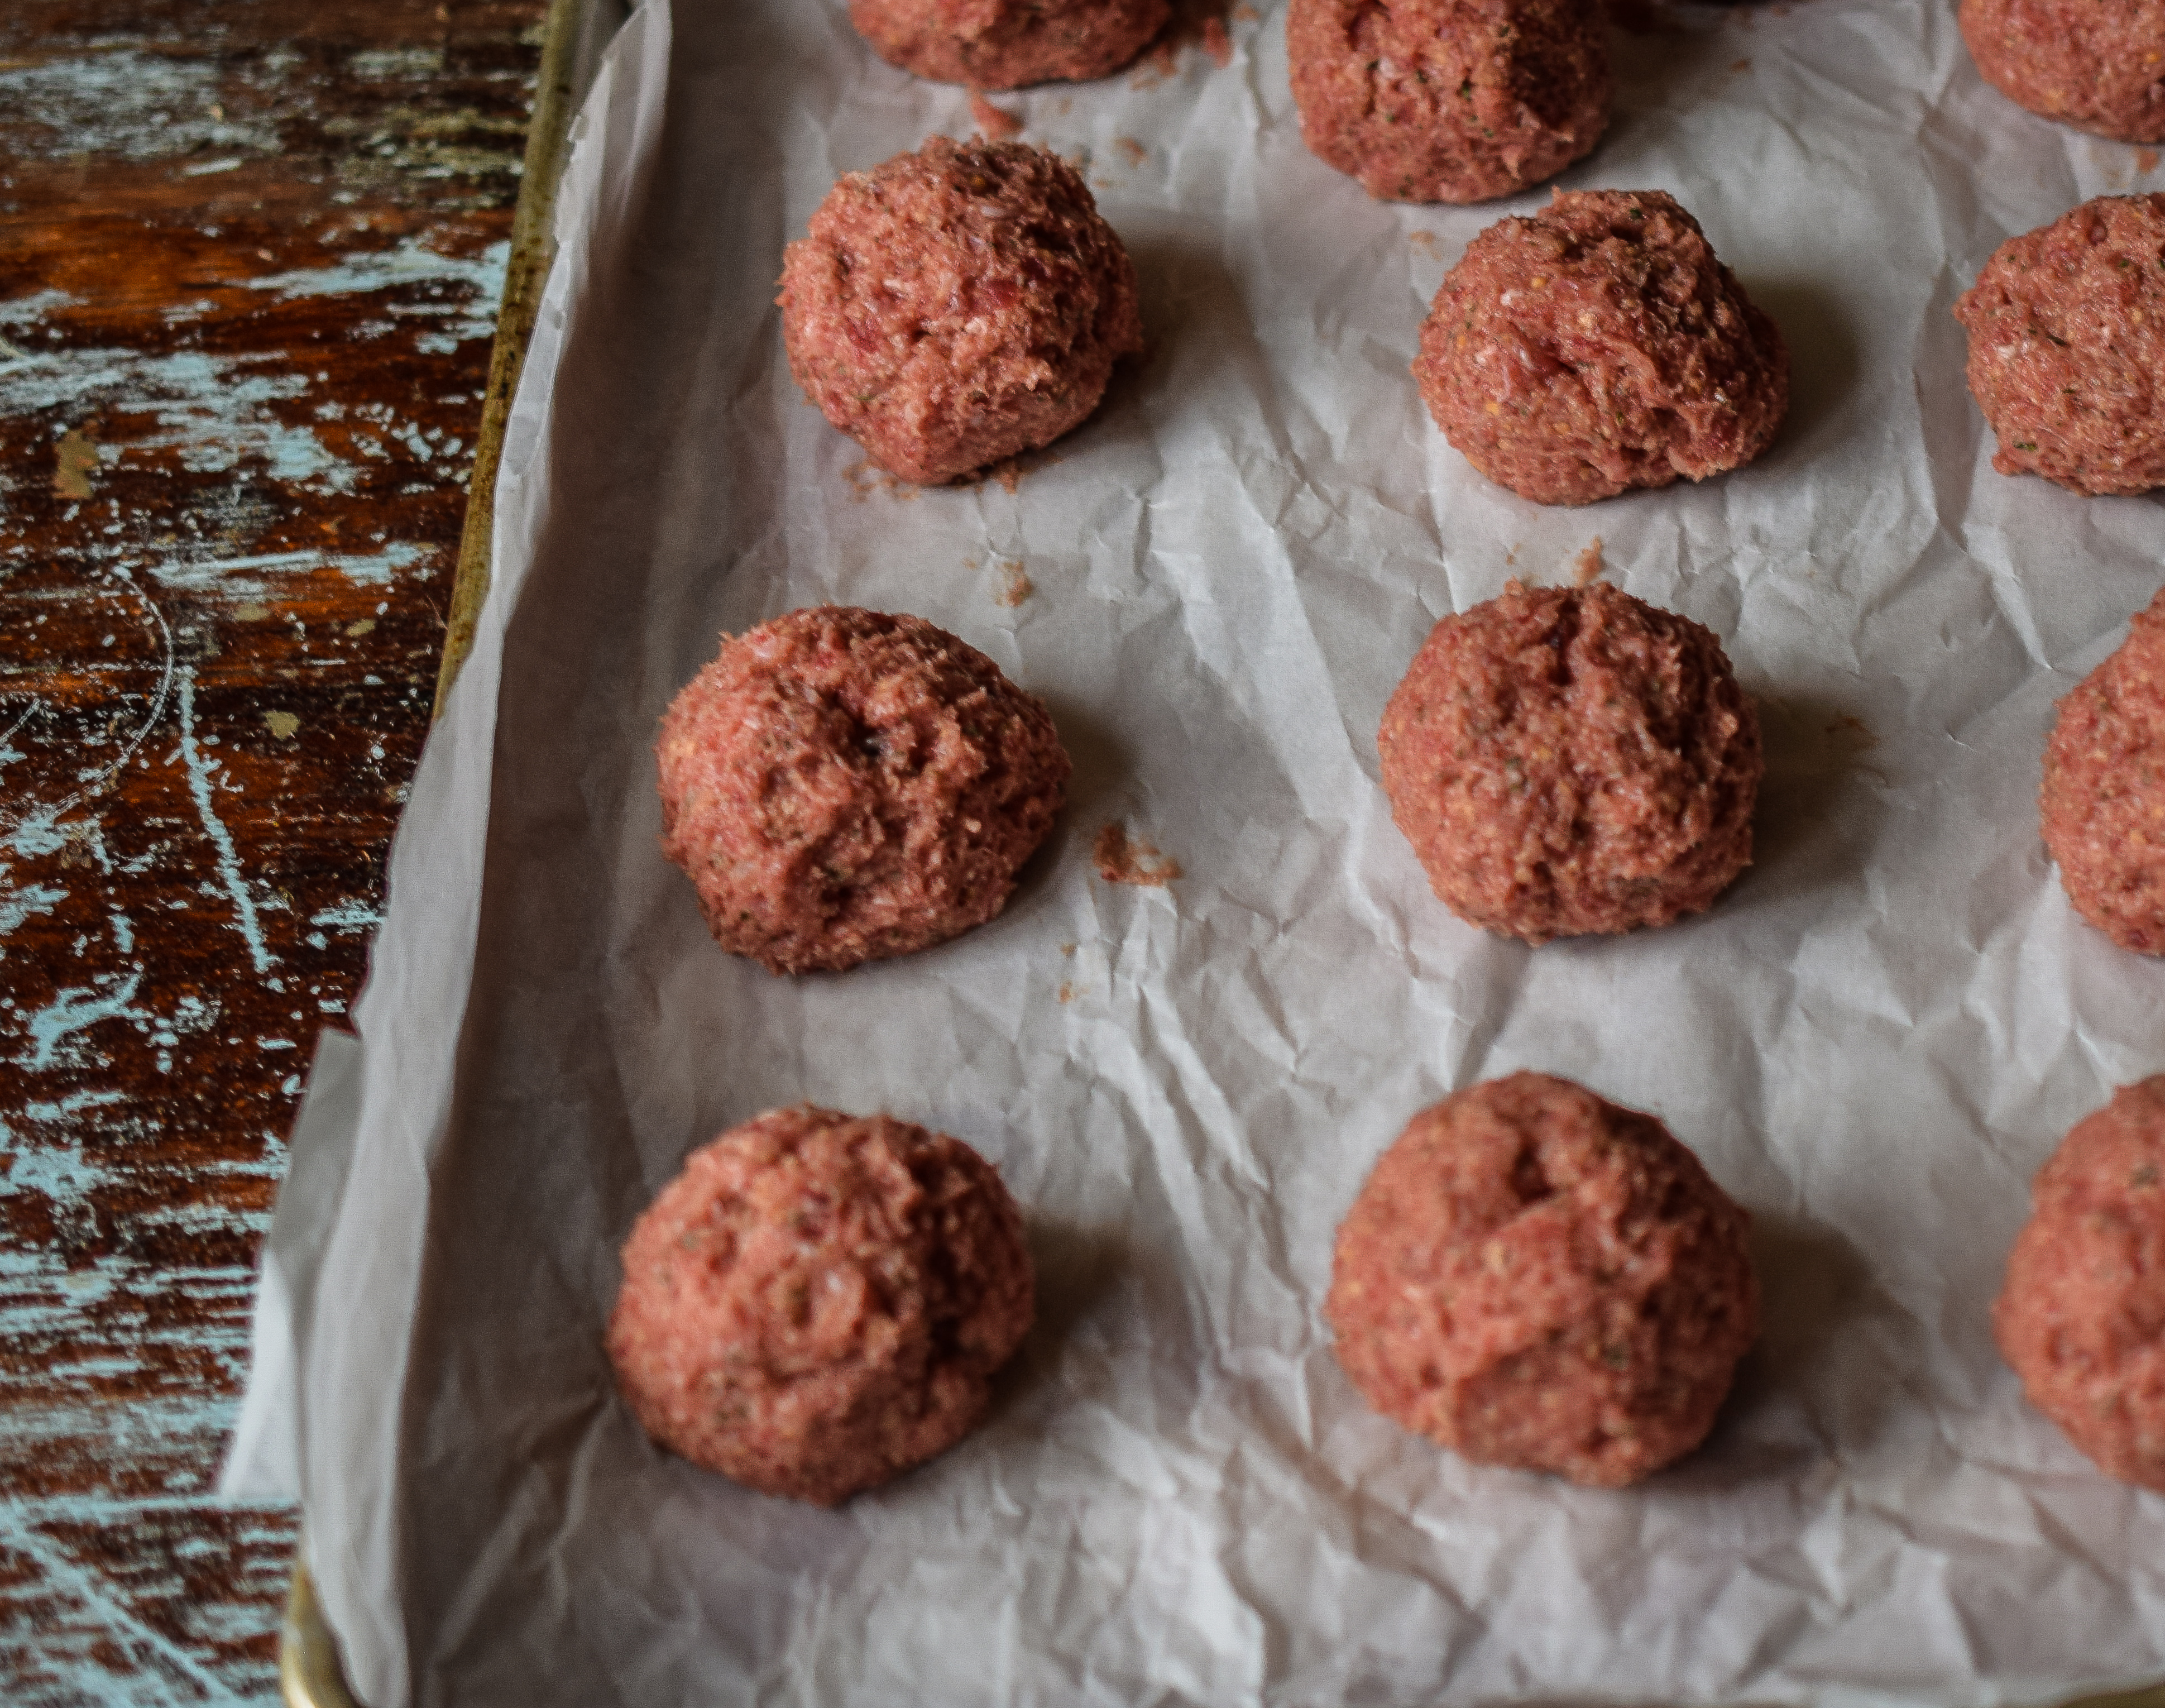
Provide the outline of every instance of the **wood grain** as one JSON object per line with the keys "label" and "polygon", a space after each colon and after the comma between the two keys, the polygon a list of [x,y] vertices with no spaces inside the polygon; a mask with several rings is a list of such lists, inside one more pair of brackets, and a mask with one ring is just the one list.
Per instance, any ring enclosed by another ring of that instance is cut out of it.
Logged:
{"label": "wood grain", "polygon": [[290,1510],[224,1505],[208,1494],[242,1376],[254,1260],[283,1165],[283,1141],[318,1028],[340,1020],[361,979],[390,834],[427,725],[509,229],[545,0],[15,0],[0,17],[0,1699],[25,1704],[278,1700],[275,1642],[295,1534]]}

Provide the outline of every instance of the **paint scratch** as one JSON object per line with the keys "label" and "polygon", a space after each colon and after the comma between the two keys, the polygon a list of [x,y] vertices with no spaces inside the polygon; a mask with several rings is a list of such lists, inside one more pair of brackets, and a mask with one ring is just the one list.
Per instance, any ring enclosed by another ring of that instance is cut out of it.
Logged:
{"label": "paint scratch", "polygon": [[371,930],[382,922],[379,909],[356,899],[340,903],[320,910],[311,916],[309,923],[315,925],[337,930],[359,932]]}
{"label": "paint scratch", "polygon": [[0,68],[0,107],[30,118],[29,125],[15,127],[10,140],[16,146],[49,158],[75,152],[141,161],[212,150],[274,153],[281,139],[269,121],[240,123],[226,120],[220,101],[221,66],[215,55],[186,58],[125,49]]}
{"label": "paint scratch", "polygon": [[327,567],[361,584],[383,584],[425,556],[423,547],[403,542],[387,545],[381,553],[371,555],[334,555],[310,551],[290,551],[187,563],[159,564],[152,569],[161,585],[179,591],[216,591],[244,601],[270,593],[269,585],[253,572],[311,572]]}
{"label": "paint scratch", "polygon": [[13,1531],[9,1546],[22,1550],[35,1561],[41,1582],[61,1593],[76,1597],[87,1607],[95,1607],[147,1655],[155,1658],[157,1672],[140,1682],[149,1684],[160,1674],[182,1690],[142,1699],[150,1701],[232,1700],[231,1694],[187,1652],[151,1624],[138,1616],[120,1596],[112,1595],[94,1574],[36,1531],[27,1527]]}
{"label": "paint scratch", "polygon": [[10,934],[35,915],[50,913],[71,894],[69,891],[38,884],[18,891],[0,892],[0,936]]}
{"label": "paint scratch", "polygon": [[50,1066],[62,1038],[106,1020],[131,1015],[129,1005],[142,981],[141,973],[133,974],[116,992],[102,995],[92,987],[67,987],[57,990],[52,1004],[29,1017],[28,1029],[35,1046],[28,1065],[33,1071]]}
{"label": "paint scratch", "polygon": [[256,915],[256,906],[240,868],[237,851],[230,833],[214,811],[211,764],[204,759],[196,741],[194,712],[195,672],[191,669],[182,673],[179,694],[180,751],[188,774],[190,790],[201,821],[215,849],[220,878],[235,909],[235,925],[247,943],[255,972],[264,973],[277,962],[267,952]]}
{"label": "paint scratch", "polygon": [[440,312],[454,316],[454,329],[466,340],[493,336],[509,256],[508,242],[497,242],[471,260],[447,256],[427,247],[419,239],[409,238],[387,251],[349,256],[333,266],[295,270],[245,281],[249,288],[270,292],[287,298],[358,294],[423,283],[463,287],[467,295],[462,303],[416,306],[408,312]]}
{"label": "paint scratch", "polygon": [[[88,796],[97,792],[125,767],[162,717],[176,671],[176,650],[171,630],[157,604],[133,586],[133,577],[126,568],[116,567],[111,572],[135,594],[157,630],[161,649],[161,676],[147,715],[123,744],[116,757],[108,765],[82,780],[82,786],[50,808],[32,804],[11,813],[0,809],[0,833],[9,833],[19,851],[30,855],[51,850],[47,842],[56,820]],[[19,730],[24,719],[18,719],[8,733]]]}

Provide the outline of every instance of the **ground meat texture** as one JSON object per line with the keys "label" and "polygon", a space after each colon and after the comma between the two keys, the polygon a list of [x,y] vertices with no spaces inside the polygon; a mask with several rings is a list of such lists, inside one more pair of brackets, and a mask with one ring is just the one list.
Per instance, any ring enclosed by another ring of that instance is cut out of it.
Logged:
{"label": "ground meat texture", "polygon": [[793,612],[724,641],[719,654],[677,697],[662,720],[657,749],[666,854],[688,873],[716,941],[779,973],[840,969],[939,943],[997,915],[1061,807],[1071,764],[1043,704],[1014,687],[984,655],[919,618],[824,606]]}
{"label": "ground meat texture", "polygon": [[1307,146],[1327,164],[1358,179],[1376,198],[1471,203],[1509,194],[1551,177],[1593,148],[1608,123],[1611,93],[1605,17],[1599,0],[1292,0],[1287,22],[1290,80]]}
{"label": "ground meat texture", "polygon": [[1377,738],[1383,782],[1395,820],[1420,860],[1437,897],[1468,923],[1529,941],[1661,925],[1706,908],[1751,861],[1752,814],[1764,767],[1757,715],[1710,630],[1604,584],[1531,590],[1513,582],[1502,596],[1438,622],[1388,704]]}
{"label": "ground meat texture", "polygon": [[674,1452],[760,1490],[829,1506],[951,1447],[983,1417],[991,1377],[1016,1348],[1032,1321],[1034,1281],[1019,1212],[991,1165],[960,1141],[882,1115],[858,1118],[807,1106],[766,1113],[698,1150],[637,1221],[623,1250],[624,1278],[607,1336],[621,1393],[645,1430]]}
{"label": "ground meat texture", "polygon": [[1968,334],[1967,384],[1999,441],[1993,466],[2004,474],[2033,472],[2084,494],[2135,494],[2165,484],[2165,195],[2095,198],[2053,222],[2003,244],[1953,309]]}
{"label": "ground meat texture", "polygon": [[1432,415],[1451,444],[1488,477],[1537,503],[1582,503],[1688,477],[1695,482],[1753,461],[1773,441],[1788,407],[1789,363],[1783,336],[1715,256],[1695,219],[1664,192],[1558,192],[1550,207],[1531,218],[1509,217],[1480,234],[1446,277],[1424,325],[1413,372]]}
{"label": "ground meat texture", "polygon": [[2060,868],[2062,884],[2078,911],[2123,948],[2165,955],[2165,590],[2133,619],[2127,640],[2062,701],[2046,751],[2040,805],[2044,841]]}
{"label": "ground meat texture", "polygon": [[788,245],[778,299],[792,374],[834,425],[858,440],[875,464],[914,483],[940,483],[1059,438],[1097,408],[1115,361],[1143,345],[1132,261],[1076,171],[1056,156],[1021,142],[954,141],[934,136],[920,150],[839,180],[811,220],[808,236]]}
{"label": "ground meat texture", "polygon": [[1958,23],[1983,77],[2025,109],[2089,131],[2127,142],[2157,142],[2165,135],[2165,0],[1962,0]]}
{"label": "ground meat texture", "polygon": [[1051,81],[1085,81],[1104,76],[1132,61],[1164,25],[1171,12],[1167,0],[851,0],[850,15],[859,33],[889,62],[920,77],[982,89],[1009,89]]}
{"label": "ground meat texture", "polygon": [[2013,1247],[1993,1321],[1999,1346],[2033,1405],[2057,1424],[2080,1450],[2115,1478],[2165,1492],[2165,1076],[2119,1089],[2108,1105],[2076,1125],[2032,1183],[2032,1214]]}
{"label": "ground meat texture", "polygon": [[1617,1107],[1562,1078],[1524,1073],[1474,1086],[1419,1114],[1381,1159],[1338,1231],[1327,1310],[1341,1363],[1370,1403],[1386,1415],[1476,1462],[1557,1473],[1579,1484],[1614,1488],[1636,1480],[1693,1449],[1706,1435],[1758,1326],[1758,1289],[1747,1249],[1748,1218],[1656,1118]]}

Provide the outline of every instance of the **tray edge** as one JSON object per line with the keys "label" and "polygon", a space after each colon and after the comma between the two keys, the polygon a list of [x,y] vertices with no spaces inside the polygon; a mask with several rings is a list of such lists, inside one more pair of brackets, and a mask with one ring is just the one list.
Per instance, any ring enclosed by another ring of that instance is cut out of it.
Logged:
{"label": "tray edge", "polygon": [[[554,253],[554,214],[573,119],[593,68],[580,50],[594,46],[594,21],[608,15],[621,20],[623,0],[550,0],[505,275],[432,713],[440,717],[450,688],[473,644],[476,621],[490,583],[494,492],[507,424]],[[278,1637],[278,1680],[287,1708],[361,1708],[345,1679],[335,1638],[324,1618],[304,1558],[295,1559]]]}

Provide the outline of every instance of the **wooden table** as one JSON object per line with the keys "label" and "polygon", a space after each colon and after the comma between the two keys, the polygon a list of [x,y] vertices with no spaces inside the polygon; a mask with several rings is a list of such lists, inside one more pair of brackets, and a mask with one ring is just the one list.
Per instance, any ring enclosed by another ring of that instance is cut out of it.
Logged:
{"label": "wooden table", "polygon": [[388,842],[431,710],[547,0],[13,0],[0,17],[0,1698],[15,1705],[277,1700],[276,1639],[297,1530],[290,1509],[223,1504],[210,1493],[244,1370],[254,1268],[317,1030],[340,1022],[363,973]]}

